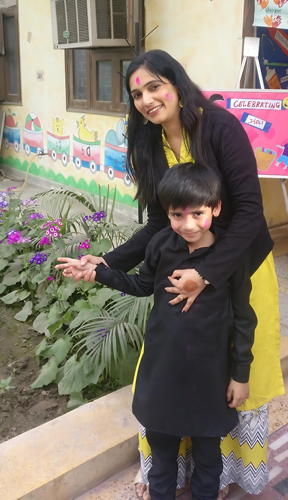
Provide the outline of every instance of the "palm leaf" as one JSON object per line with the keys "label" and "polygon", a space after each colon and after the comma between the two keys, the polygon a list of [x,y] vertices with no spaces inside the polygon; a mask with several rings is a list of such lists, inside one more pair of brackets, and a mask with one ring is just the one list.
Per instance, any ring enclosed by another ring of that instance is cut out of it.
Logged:
{"label": "palm leaf", "polygon": [[133,325],[121,319],[109,316],[103,311],[104,315],[92,320],[87,321],[74,331],[71,338],[81,335],[81,339],[76,342],[74,347],[83,353],[89,357],[95,357],[99,351],[98,362],[106,373],[110,373],[112,358],[117,363],[119,357],[118,344],[123,358],[127,354],[127,344],[130,343],[139,351],[143,341],[143,334],[137,325]]}

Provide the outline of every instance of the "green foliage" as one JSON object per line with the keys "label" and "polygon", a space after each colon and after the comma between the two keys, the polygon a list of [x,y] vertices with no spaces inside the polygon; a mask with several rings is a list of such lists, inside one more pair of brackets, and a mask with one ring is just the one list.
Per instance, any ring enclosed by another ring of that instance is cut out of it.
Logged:
{"label": "green foliage", "polygon": [[[108,188],[104,197],[99,186],[99,195],[81,195],[65,189],[52,190],[38,195],[37,200],[33,199],[23,205],[12,190],[6,199],[10,201],[5,211],[0,213],[1,260],[0,265],[0,300],[7,305],[19,304],[21,308],[14,318],[23,322],[31,318],[35,330],[44,336],[35,352],[36,360],[42,366],[39,375],[31,387],[36,389],[56,382],[60,394],[69,395],[68,410],[87,402],[86,394],[95,394],[131,383],[142,343],[147,320],[153,302],[152,298],[137,298],[121,294],[96,283],[75,282],[64,278],[60,272],[55,270],[56,258],[62,255],[76,258],[80,255],[91,254],[101,256],[130,238],[140,228],[135,223],[132,227],[116,226],[113,221],[114,198],[111,202],[111,193]],[[61,219],[58,238],[50,238],[50,245],[43,245],[42,238],[46,236],[47,224]],[[21,240],[11,243],[7,234],[12,230],[20,232]],[[107,215],[98,222],[84,216],[103,211]],[[35,263],[35,251],[47,256],[41,264]],[[9,390],[9,379],[0,383],[0,390]],[[72,210],[77,201],[79,208],[76,215]],[[90,248],[79,247],[85,240]]]}
{"label": "green foliage", "polygon": [[10,386],[11,379],[12,377],[10,376],[9,378],[5,379],[1,379],[0,384],[0,394],[4,394],[5,391],[10,391],[8,390],[15,388],[12,386]]}

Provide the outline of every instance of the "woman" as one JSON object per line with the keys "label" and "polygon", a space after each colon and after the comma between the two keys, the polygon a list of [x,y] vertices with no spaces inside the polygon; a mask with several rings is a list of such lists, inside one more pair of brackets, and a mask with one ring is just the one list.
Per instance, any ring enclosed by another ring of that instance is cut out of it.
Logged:
{"label": "woman", "polygon": [[[128,169],[136,181],[137,191],[136,197],[142,206],[148,207],[148,224],[127,242],[104,257],[110,267],[128,271],[143,260],[146,247],[153,235],[168,224],[167,214],[161,206],[157,196],[157,187],[166,170],[176,163],[194,161],[206,164],[213,168],[221,180],[222,212],[213,224],[228,230],[212,251],[194,270],[175,270],[170,280],[172,286],[165,290],[177,296],[169,302],[173,305],[184,300],[183,312],[187,311],[202,290],[210,283],[215,288],[228,279],[237,268],[245,253],[249,253],[252,284],[251,303],[259,320],[255,334],[254,355],[250,379],[250,398],[239,410],[239,425],[222,441],[223,469],[221,489],[234,481],[249,493],[258,494],[265,486],[268,480],[267,461],[268,417],[268,400],[284,392],[279,355],[279,323],[277,283],[271,250],[273,246],[263,214],[262,201],[254,154],[244,129],[235,117],[223,109],[216,106],[204,97],[199,89],[190,79],[181,65],[167,53],[159,50],[153,50],[135,58],[129,66],[126,77],[126,84],[130,102],[128,126]],[[145,429],[141,428],[139,436],[142,474],[142,482],[147,484],[147,473],[151,465],[151,457],[145,434]],[[184,486],[186,473],[184,463],[189,456],[189,441],[184,439],[179,451],[178,471],[179,487]],[[64,269],[64,275],[78,280],[83,276],[86,282],[95,278],[95,271],[82,272],[69,265],[69,259],[62,259],[65,263],[56,267]],[[139,497],[149,498],[148,491],[139,484],[137,490]],[[82,259],[84,265],[87,259],[96,265],[101,259],[89,256]],[[225,493],[219,491],[219,498],[223,498]],[[270,289],[267,294],[267,282]]]}

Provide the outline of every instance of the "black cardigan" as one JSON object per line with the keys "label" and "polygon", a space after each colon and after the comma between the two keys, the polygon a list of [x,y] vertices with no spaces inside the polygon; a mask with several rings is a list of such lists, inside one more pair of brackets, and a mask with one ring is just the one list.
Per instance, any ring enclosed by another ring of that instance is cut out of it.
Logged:
{"label": "black cardigan", "polygon": [[[215,287],[228,280],[236,269],[248,248],[250,255],[250,276],[255,272],[273,248],[273,243],[269,234],[263,212],[262,199],[258,177],[255,157],[247,135],[239,121],[229,112],[224,113],[215,107],[204,120],[205,136],[209,139],[205,140],[205,149],[209,166],[214,169],[221,181],[221,190],[222,208],[220,216],[214,220],[215,227],[220,227],[227,230],[225,234],[210,253],[197,266],[196,270]],[[105,260],[110,267],[128,271],[141,262],[144,258],[146,248],[153,235],[168,225],[168,218],[157,197],[155,202],[148,204],[148,221],[145,227],[133,236],[129,241],[105,255]],[[153,164],[155,184],[158,185],[168,167],[163,147],[160,145],[156,151]]]}

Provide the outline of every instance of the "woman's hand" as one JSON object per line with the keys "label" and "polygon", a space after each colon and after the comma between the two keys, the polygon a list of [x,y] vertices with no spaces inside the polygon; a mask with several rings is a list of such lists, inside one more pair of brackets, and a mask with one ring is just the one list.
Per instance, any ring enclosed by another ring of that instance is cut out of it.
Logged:
{"label": "woman's hand", "polygon": [[166,287],[165,290],[170,293],[179,294],[176,298],[170,301],[170,305],[175,305],[187,298],[186,304],[184,308],[182,309],[182,313],[186,313],[190,308],[199,294],[203,291],[206,286],[202,279],[194,269],[188,269],[184,270],[175,270],[171,277],[167,277],[173,286],[174,287]]}
{"label": "woman's hand", "polygon": [[249,396],[249,383],[241,383],[237,382],[232,379],[228,387],[226,396],[229,403],[228,405],[230,408],[234,408],[239,407],[243,404],[245,403]]}
{"label": "woman's hand", "polygon": [[105,261],[102,257],[98,257],[91,255],[87,255],[82,257],[80,261],[76,259],[72,259],[67,257],[60,257],[56,260],[64,264],[59,264],[54,267],[57,269],[63,269],[62,276],[69,278],[73,278],[75,282],[79,282],[82,278],[85,282],[89,282],[91,283],[95,282],[96,275],[95,268],[98,264],[103,263],[108,267],[109,267]]}

